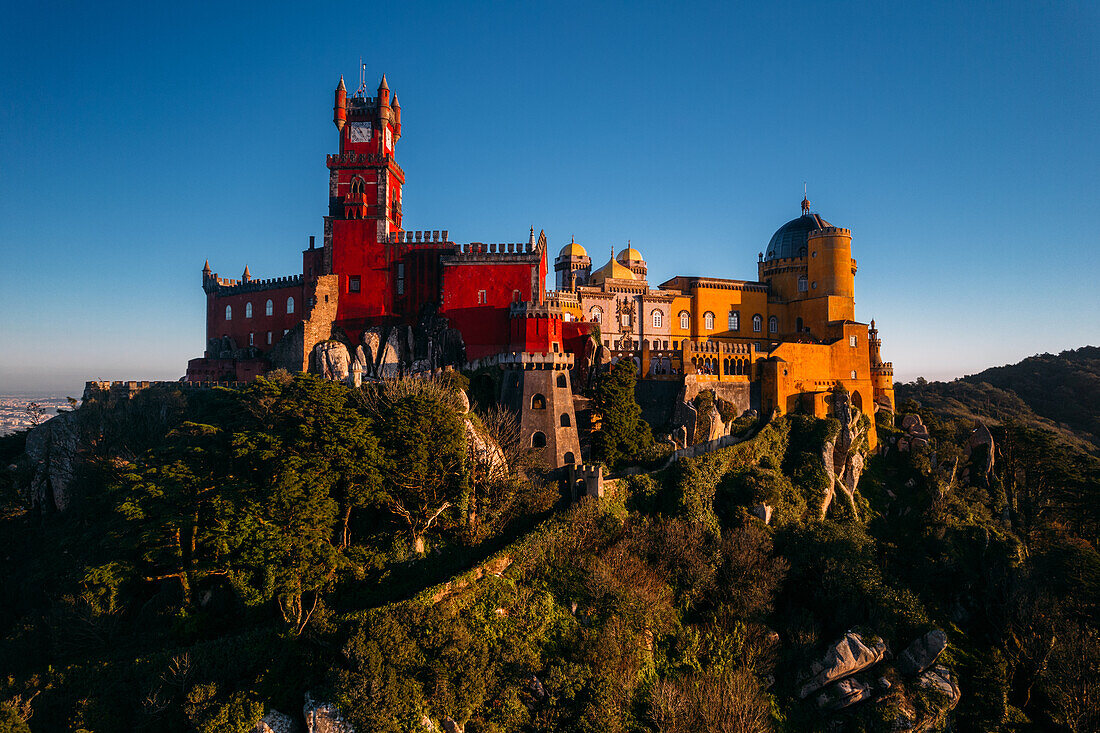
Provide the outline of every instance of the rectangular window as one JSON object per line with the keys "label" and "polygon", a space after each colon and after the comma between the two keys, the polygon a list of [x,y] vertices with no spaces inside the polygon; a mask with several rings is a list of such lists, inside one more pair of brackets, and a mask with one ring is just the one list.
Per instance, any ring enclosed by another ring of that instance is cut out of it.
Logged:
{"label": "rectangular window", "polygon": [[857,379],[857,371],[853,370],[852,372],[851,370],[851,378],[853,379]]}
{"label": "rectangular window", "polygon": [[254,333],[249,332],[249,346],[254,346]]}
{"label": "rectangular window", "polygon": [[478,290],[478,304],[486,304],[487,300],[487,290]]}
{"label": "rectangular window", "polygon": [[622,326],[625,328],[631,328],[631,316],[628,314],[622,314]]}
{"label": "rectangular window", "polygon": [[267,335],[267,339],[266,343],[269,345],[273,344],[272,343],[272,332],[268,330]]}
{"label": "rectangular window", "polygon": [[851,335],[849,339],[849,343],[851,347],[856,347],[857,345],[857,336],[855,335]]}
{"label": "rectangular window", "polygon": [[361,280],[360,276],[351,276],[349,279],[349,292],[357,293],[361,291]]}
{"label": "rectangular window", "polygon": [[735,331],[739,330],[739,324],[740,316],[739,311],[734,310],[730,310],[728,317],[728,330]]}
{"label": "rectangular window", "polygon": [[405,285],[405,267],[403,263],[399,263],[397,267],[396,293],[403,296]]}

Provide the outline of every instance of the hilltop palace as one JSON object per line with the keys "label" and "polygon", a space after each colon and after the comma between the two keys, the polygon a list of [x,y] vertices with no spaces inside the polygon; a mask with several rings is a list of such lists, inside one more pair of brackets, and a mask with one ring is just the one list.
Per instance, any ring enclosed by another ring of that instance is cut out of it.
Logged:
{"label": "hilltop palace", "polygon": [[201,279],[207,302],[206,354],[188,363],[187,381],[246,381],[274,368],[314,372],[349,381],[442,368],[496,366],[504,370],[501,399],[519,410],[525,439],[548,450],[549,464],[560,466],[581,461],[572,385],[584,383],[592,367],[624,359],[634,360],[644,384],[678,383],[681,402],[708,388],[743,409],[829,415],[831,392],[840,385],[850,393],[851,404],[874,421],[876,409],[893,411],[892,365],[881,362],[876,328],[855,320],[851,231],[827,223],[803,198],[801,214],[778,229],[759,256],[756,281],[680,275],[651,287],[642,253],[629,246],[595,270],[586,248],[571,240],[552,262],[555,289],[545,290],[550,265],[544,233],[513,244],[454,243],[446,230],[406,231],[401,213],[405,175],[394,154],[402,133],[401,105],[383,77],[375,97],[366,96],[365,85],[349,97],[342,78],[335,92],[334,120],[339,136],[339,153],[327,156],[329,203],[321,248],[311,236],[299,275],[253,280],[247,267],[240,279],[225,279],[204,266]]}

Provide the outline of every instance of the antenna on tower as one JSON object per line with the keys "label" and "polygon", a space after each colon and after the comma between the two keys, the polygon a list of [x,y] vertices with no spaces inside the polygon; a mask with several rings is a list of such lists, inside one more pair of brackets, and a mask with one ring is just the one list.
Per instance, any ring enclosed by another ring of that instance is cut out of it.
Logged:
{"label": "antenna on tower", "polygon": [[356,95],[361,97],[366,96],[366,66],[361,57],[360,58],[360,84],[356,92]]}

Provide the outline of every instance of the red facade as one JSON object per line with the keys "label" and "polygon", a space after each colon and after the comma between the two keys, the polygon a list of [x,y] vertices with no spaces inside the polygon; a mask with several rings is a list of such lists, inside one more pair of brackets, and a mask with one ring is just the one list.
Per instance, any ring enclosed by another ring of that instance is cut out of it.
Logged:
{"label": "red facade", "polygon": [[[333,118],[339,132],[339,150],[325,160],[329,173],[329,205],[323,245],[303,252],[302,275],[269,281],[225,280],[204,268],[204,288],[207,293],[207,354],[189,365],[189,380],[225,372],[227,358],[239,360],[244,373],[254,371],[243,362],[263,359],[285,334],[310,316],[313,304],[307,301],[313,282],[323,275],[337,275],[338,299],[333,324],[355,342],[365,328],[391,322],[413,323],[433,308],[462,334],[468,360],[497,354],[511,346],[509,308],[514,302],[541,302],[547,269],[545,238],[512,245],[453,244],[445,231],[406,232],[402,227],[402,201],[405,176],[395,158],[395,146],[401,135],[401,110],[384,77],[375,97],[366,97],[362,88],[349,97],[342,80],[336,91]],[[293,311],[286,305],[293,298]]]}

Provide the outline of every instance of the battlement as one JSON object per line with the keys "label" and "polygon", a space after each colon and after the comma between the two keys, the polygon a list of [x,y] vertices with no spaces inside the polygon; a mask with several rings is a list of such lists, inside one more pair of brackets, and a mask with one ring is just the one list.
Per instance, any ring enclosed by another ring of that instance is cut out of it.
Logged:
{"label": "battlement", "polygon": [[882,362],[884,363],[872,364],[870,368],[873,375],[884,375],[893,376],[893,369],[892,362]]}
{"label": "battlement", "polygon": [[556,318],[561,319],[564,315],[560,308],[556,306],[544,303],[537,304],[526,302],[519,302],[510,304],[509,315],[513,318]]}
{"label": "battlement", "polygon": [[535,250],[529,242],[519,243],[490,243],[473,242],[463,245],[458,245],[457,254],[469,254],[473,255],[494,254],[520,254],[534,252]]}
{"label": "battlement", "polygon": [[[512,352],[498,354],[493,360],[498,365],[505,368],[526,369],[572,369],[574,365],[574,357],[573,353],[545,352]],[[483,366],[488,360],[482,360]]]}
{"label": "battlement", "polygon": [[171,386],[191,390],[212,389],[218,387],[232,388],[236,389],[246,386],[247,382],[232,381],[214,382],[172,381],[123,381],[119,380],[111,381],[95,380],[86,382],[83,398],[86,401],[102,394],[129,399],[142,390],[159,386]]}
{"label": "battlement", "polygon": [[841,236],[851,237],[851,232],[848,228],[834,227],[825,227],[816,230],[812,230],[808,233],[807,238],[811,239],[824,237]]}
{"label": "battlement", "polygon": [[408,231],[390,232],[389,237],[389,243],[404,243],[408,244],[417,243],[437,243],[453,245],[454,243],[449,241],[449,230],[416,230],[414,231]]}
{"label": "battlement", "polygon": [[544,301],[551,305],[560,307],[563,305],[579,306],[579,299],[576,293],[571,291],[547,290],[544,294]]}
{"label": "battlement", "polygon": [[695,341],[685,340],[681,342],[681,350],[686,354],[698,353],[703,354],[723,354],[750,355],[756,352],[753,344],[710,341]]}
{"label": "battlement", "polygon": [[254,279],[246,281],[220,278],[215,273],[209,277],[217,285],[216,293],[223,296],[228,295],[255,292],[301,286],[303,282],[303,275],[296,275],[265,279]]}
{"label": "battlement", "polygon": [[404,171],[396,162],[394,156],[389,154],[361,153],[356,153],[348,151],[340,154],[330,154],[326,156],[326,166],[331,169],[338,168],[349,168],[389,166],[396,170],[404,180]]}

